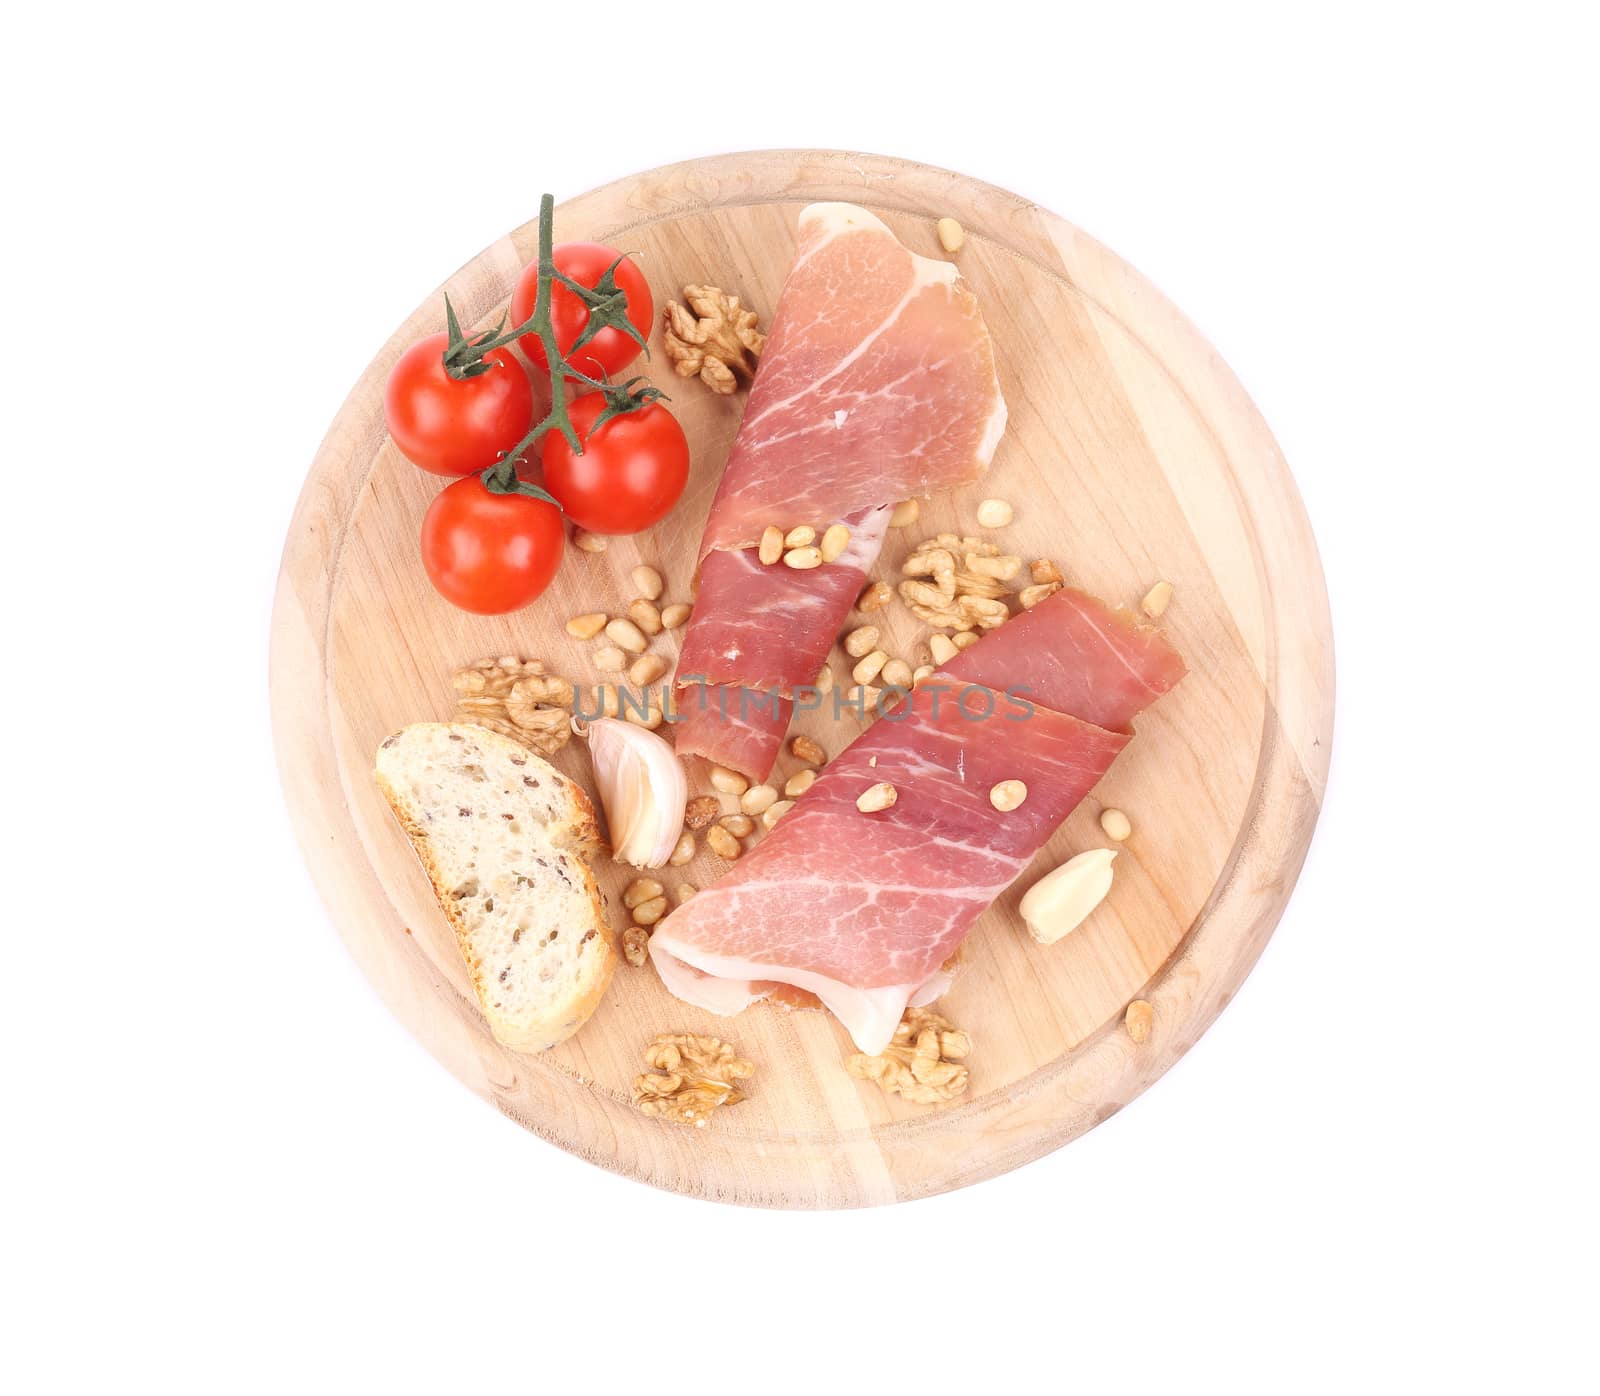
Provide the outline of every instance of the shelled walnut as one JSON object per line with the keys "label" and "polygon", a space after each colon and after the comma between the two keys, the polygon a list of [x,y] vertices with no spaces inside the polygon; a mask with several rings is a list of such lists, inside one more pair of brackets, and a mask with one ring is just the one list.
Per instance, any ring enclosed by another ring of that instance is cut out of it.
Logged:
{"label": "shelled walnut", "polygon": [[726,396],[751,379],[766,338],[757,328],[757,314],[742,307],[739,298],[713,286],[692,285],[682,288],[688,306],[670,301],[666,310],[664,336],[666,354],[680,377],[698,376],[711,390]]}
{"label": "shelled walnut", "polygon": [[551,756],[569,741],[571,711],[576,693],[572,684],[566,679],[547,673],[543,662],[506,656],[482,659],[455,672],[452,682],[458,699],[454,721],[478,725],[522,743],[543,756]]}
{"label": "shelled walnut", "polygon": [[962,1063],[971,1051],[971,1037],[932,1009],[909,1007],[894,1033],[891,1043],[880,1055],[853,1054],[846,1062],[847,1073],[859,1079],[875,1081],[887,1094],[898,1094],[911,1103],[931,1104],[949,1101],[967,1091],[969,1070]]}
{"label": "shelled walnut", "polygon": [[1012,593],[1004,583],[1015,577],[1022,566],[1020,557],[1002,554],[997,545],[986,540],[943,532],[918,544],[902,564],[901,597],[919,619],[935,627],[965,631],[994,628],[1010,617],[1004,599]]}
{"label": "shelled walnut", "polygon": [[715,1037],[686,1034],[662,1034],[644,1051],[644,1061],[653,1071],[636,1077],[633,1084],[633,1101],[642,1113],[703,1129],[712,1111],[721,1106],[737,1103],[746,1096],[736,1083],[752,1077],[754,1063],[739,1057],[732,1045]]}

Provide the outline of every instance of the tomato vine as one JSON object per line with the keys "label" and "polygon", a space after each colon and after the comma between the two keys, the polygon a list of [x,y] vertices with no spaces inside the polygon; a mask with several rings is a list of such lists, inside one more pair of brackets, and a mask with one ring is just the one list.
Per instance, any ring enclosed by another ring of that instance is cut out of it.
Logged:
{"label": "tomato vine", "polygon": [[[603,394],[606,407],[591,429],[591,434],[613,418],[637,410],[667,396],[639,375],[618,383],[593,378],[575,367],[570,358],[607,327],[621,330],[649,354],[644,338],[628,316],[627,294],[615,281],[615,272],[627,254],[620,254],[590,288],[556,269],[553,259],[553,196],[545,193],[540,202],[536,301],[531,317],[523,324],[506,331],[504,313],[494,328],[469,337],[463,331],[447,294],[445,298],[448,341],[442,357],[447,374],[457,381],[482,374],[492,367],[485,355],[534,333],[543,347],[550,378],[552,408],[525,437],[480,476],[486,488],[494,494],[520,494],[561,505],[546,490],[519,479],[515,468],[529,449],[551,430],[560,430],[574,454],[581,455],[584,447],[570,418],[564,384],[572,378]],[[552,291],[558,281],[587,307],[586,326],[565,355],[561,351],[551,317]]]}

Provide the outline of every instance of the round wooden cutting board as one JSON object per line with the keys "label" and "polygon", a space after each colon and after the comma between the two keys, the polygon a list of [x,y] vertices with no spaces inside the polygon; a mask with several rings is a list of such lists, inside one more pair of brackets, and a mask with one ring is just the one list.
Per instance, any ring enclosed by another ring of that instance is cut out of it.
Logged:
{"label": "round wooden cutting board", "polygon": [[[527,1129],[601,1166],[692,1196],[766,1206],[843,1208],[919,1197],[993,1176],[1040,1156],[1104,1120],[1150,1084],[1196,1040],[1240,985],[1281,915],[1314,830],[1329,761],[1334,662],[1327,602],[1314,540],[1291,477],[1267,428],[1235,378],[1188,322],[1139,274],[1069,224],[1013,195],[946,171],[862,153],[783,151],[729,155],[638,174],[558,207],[556,239],[597,239],[637,254],[661,307],[686,284],[711,283],[739,294],[767,326],[792,254],[797,212],[813,200],[849,200],[874,211],[916,253],[941,257],[934,220],[954,216],[967,235],[954,260],[977,295],[995,342],[1010,424],[985,481],[924,505],[918,525],[891,534],[876,575],[893,578],[911,544],[938,531],[974,532],[977,501],[995,495],[1015,504],[1015,524],[992,535],[1010,553],[1055,559],[1073,585],[1131,606],[1160,578],[1176,587],[1162,625],[1191,668],[1187,679],[1139,720],[1137,739],[1027,872],[976,924],[944,1012],[974,1037],[970,1092],[944,1107],[911,1106],[845,1074],[849,1038],[829,1014],[761,1005],[723,1021],[670,997],[651,970],[621,965],[597,1013],[574,1039],[536,1057],[509,1053],[489,1036],[446,921],[370,774],[379,741],[407,723],[452,715],[451,671],[485,655],[536,657],[576,683],[594,684],[593,648],[565,634],[569,615],[627,608],[630,569],[643,560],[663,572],[667,600],[688,600],[695,545],[745,401],[671,376],[657,326],[646,371],[668,392],[694,452],[687,496],[662,526],[591,555],[571,549],[550,592],[522,614],[482,619],[453,609],[433,593],[418,561],[418,523],[442,481],[409,465],[385,434],[381,395],[389,366],[414,339],[444,327],[437,293],[400,327],[350,394],[314,461],[287,539],[273,622],[271,679],[276,741],[290,809],[313,873],[348,946],[393,1011],[461,1080]],[[686,1030],[729,1037],[758,1067],[747,1099],[693,1130],[639,1115],[628,1093],[645,1045],[659,1032]],[[1110,896],[1078,931],[1048,949],[1026,936],[1017,903],[1034,879],[1075,852],[1106,844],[1097,817],[1112,804],[1133,820]],[[465,323],[497,316],[537,244],[531,222],[466,264],[445,286]],[[888,650],[920,664],[924,629],[899,602],[883,614]],[[835,753],[860,730],[817,713],[800,724]],[[662,881],[708,885],[721,864],[703,851]],[[1154,1007],[1152,1032],[1136,1043],[1123,1025],[1126,1004],[1141,997]],[[574,741],[555,760],[592,791],[585,752]],[[619,933],[626,869],[601,867]],[[655,646],[673,656],[680,631]],[[777,782],[799,767],[785,754]]]}

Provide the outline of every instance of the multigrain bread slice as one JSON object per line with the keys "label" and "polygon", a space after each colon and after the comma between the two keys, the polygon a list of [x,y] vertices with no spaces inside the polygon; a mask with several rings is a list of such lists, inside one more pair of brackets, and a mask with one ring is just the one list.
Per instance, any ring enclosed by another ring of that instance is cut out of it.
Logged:
{"label": "multigrain bread slice", "polygon": [[572,1035],[595,1010],[616,966],[616,941],[605,920],[602,897],[587,860],[601,845],[593,807],[581,788],[534,753],[505,737],[473,725],[420,723],[387,737],[378,750],[375,777],[429,876],[443,911],[452,925],[493,1037],[515,1051],[538,1052]]}

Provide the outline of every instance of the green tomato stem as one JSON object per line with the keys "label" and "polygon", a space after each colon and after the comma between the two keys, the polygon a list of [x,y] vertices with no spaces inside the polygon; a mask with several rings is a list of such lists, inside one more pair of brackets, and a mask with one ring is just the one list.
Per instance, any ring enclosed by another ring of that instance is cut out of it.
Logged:
{"label": "green tomato stem", "polygon": [[[521,494],[559,504],[546,490],[519,480],[515,469],[534,445],[551,430],[560,430],[574,454],[582,455],[584,447],[569,416],[565,385],[569,378],[605,395],[605,406],[593,430],[617,416],[640,409],[666,396],[654,386],[635,387],[643,380],[638,376],[620,384],[594,378],[575,367],[569,358],[606,328],[616,328],[634,340],[648,356],[648,345],[629,317],[626,293],[616,284],[615,273],[626,255],[621,253],[591,289],[556,269],[553,259],[553,195],[545,193],[540,202],[536,298],[531,318],[507,331],[504,314],[494,329],[469,337],[463,331],[447,295],[445,299],[448,339],[443,361],[447,373],[457,381],[483,374],[492,366],[485,356],[532,333],[540,340],[549,374],[552,405],[547,415],[481,477],[486,488],[496,494]],[[589,310],[584,329],[565,356],[560,350],[552,317],[553,286],[557,281],[578,297]]]}

